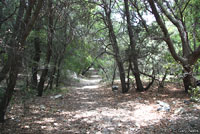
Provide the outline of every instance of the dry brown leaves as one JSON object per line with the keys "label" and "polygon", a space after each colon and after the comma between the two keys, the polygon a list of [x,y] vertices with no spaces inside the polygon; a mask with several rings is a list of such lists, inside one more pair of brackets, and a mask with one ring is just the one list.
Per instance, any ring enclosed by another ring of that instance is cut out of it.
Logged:
{"label": "dry brown leaves", "polygon": [[[111,133],[116,134],[151,133],[178,133],[183,132],[187,133],[192,132],[200,133],[199,128],[195,126],[200,122],[200,105],[189,101],[189,96],[184,93],[181,86],[170,83],[168,83],[164,89],[157,90],[158,88],[156,84],[148,91],[140,93],[136,92],[132,89],[128,94],[122,94],[119,92],[112,92],[110,85],[105,85],[101,83],[96,79],[90,79],[88,80],[83,80],[81,84],[71,87],[68,93],[57,99],[53,99],[49,96],[45,96],[41,98],[37,97],[30,99],[24,104],[20,102],[20,96],[16,98],[16,102],[9,108],[8,115],[8,119],[5,124],[1,124],[1,133],[6,134],[29,134],[27,133],[36,134],[74,134],[78,133],[82,134],[86,133],[90,134],[109,134]],[[170,112],[161,111],[157,111],[158,107],[157,100],[162,101],[170,105]]]}

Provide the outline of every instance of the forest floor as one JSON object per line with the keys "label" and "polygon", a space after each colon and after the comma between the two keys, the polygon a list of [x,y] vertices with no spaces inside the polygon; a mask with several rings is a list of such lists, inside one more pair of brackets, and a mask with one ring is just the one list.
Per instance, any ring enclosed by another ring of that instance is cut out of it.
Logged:
{"label": "forest floor", "polygon": [[183,89],[184,88],[177,84],[169,83],[163,89],[158,91],[157,83],[154,86],[146,92],[139,93],[132,89],[127,94],[123,94],[119,91],[113,92],[110,85],[100,83],[100,79],[97,75],[93,75],[89,78],[79,78],[80,81],[69,87],[68,86],[69,91],[65,93],[52,95],[46,95],[43,97],[36,97],[27,99],[25,102],[20,101],[22,98],[16,97],[11,105],[7,114],[7,119],[5,123],[0,125],[0,133],[3,134],[159,134],[200,133],[200,104],[198,103],[191,102],[188,95],[184,93]]}

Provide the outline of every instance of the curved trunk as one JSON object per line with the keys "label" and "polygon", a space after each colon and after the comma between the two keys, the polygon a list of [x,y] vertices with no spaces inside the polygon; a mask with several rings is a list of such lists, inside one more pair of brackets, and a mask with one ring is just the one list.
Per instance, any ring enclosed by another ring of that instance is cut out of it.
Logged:
{"label": "curved trunk", "polygon": [[53,87],[53,86],[55,75],[57,68],[57,59],[55,59],[54,64],[53,70],[52,70],[49,83],[50,87],[49,85],[49,89],[52,89]]}
{"label": "curved trunk", "polygon": [[142,92],[140,91],[144,91],[143,85],[141,80],[140,77],[140,73],[138,65],[138,58],[137,54],[138,55],[136,51],[136,42],[133,32],[131,24],[130,16],[129,7],[128,0],[124,0],[125,8],[125,13],[127,20],[127,27],[129,35],[130,42],[131,52],[131,59],[133,63],[134,67],[134,75],[136,80],[137,90],[137,91]]}
{"label": "curved trunk", "polygon": [[185,91],[187,94],[190,89],[191,91],[191,87],[196,88],[197,85],[196,82],[197,81],[196,78],[194,78],[192,70],[194,70],[190,67],[186,67],[188,68],[184,68],[183,74],[184,78],[183,76],[183,82],[185,90]]}
{"label": "curved trunk", "polygon": [[134,60],[133,63],[134,61],[134,74],[136,81],[137,88],[136,91],[140,92],[144,91],[144,88],[142,82],[140,78],[140,74],[137,61]]}
{"label": "curved trunk", "polygon": [[144,88],[142,82],[140,78],[140,73],[137,67],[137,64],[136,66],[135,64],[133,69],[132,64],[130,64],[130,67],[134,76],[135,76],[136,84],[137,86],[136,91],[140,92],[144,91]]}
{"label": "curved trunk", "polygon": [[37,88],[38,90],[38,96],[40,96],[40,98],[43,94],[44,87],[44,83],[45,83],[49,68],[48,67],[51,57],[51,49],[49,44],[46,57],[46,61],[44,69],[42,72],[42,74],[40,80],[40,81]]}
{"label": "curved trunk", "polygon": [[20,56],[16,54],[13,54],[13,56],[11,60],[11,68],[9,73],[9,77],[8,79],[9,81],[5,92],[1,100],[0,105],[0,122],[4,122],[4,118],[5,116],[6,110],[12,97],[14,90],[14,88],[16,84],[18,74],[19,70],[19,69],[21,66],[21,61],[22,61]]}
{"label": "curved trunk", "polygon": [[44,69],[42,72],[42,73],[39,84],[38,85],[38,96],[42,96],[43,94],[44,87],[44,83],[45,83],[49,68],[48,68],[51,58],[52,52],[51,48],[53,43],[53,31],[54,33],[53,28],[53,10],[52,6],[53,6],[52,0],[48,0],[48,6],[49,10],[48,23],[49,23],[48,26],[48,41],[47,45],[48,45],[46,56],[46,59]]}
{"label": "curved trunk", "polygon": [[120,78],[122,89],[122,93],[127,93],[128,91],[128,89],[126,85],[126,82],[125,77],[126,79],[124,67],[123,64],[123,62],[120,56],[118,44],[116,36],[114,30],[111,18],[111,9],[108,8],[110,7],[106,7],[109,5],[103,5],[105,6],[104,8],[106,16],[105,20],[104,18],[105,26],[106,24],[109,31],[109,36],[112,47],[115,55],[114,57],[116,61],[118,68],[120,76]]}
{"label": "curved trunk", "polygon": [[[0,122],[4,122],[4,118],[6,111],[7,108],[12,97],[16,83],[18,74],[22,63],[22,57],[21,57],[23,53],[25,45],[25,42],[39,14],[41,8],[44,1],[42,0],[38,0],[37,5],[33,14],[28,14],[31,12],[27,12],[31,10],[26,10],[26,14],[27,13],[25,18],[23,18],[26,5],[25,4],[25,0],[20,0],[20,4],[17,17],[16,19],[16,23],[14,26],[14,33],[13,35],[9,46],[13,49],[11,49],[11,55],[9,59],[8,57],[8,62],[7,62],[10,68],[9,69],[7,73],[9,72],[8,82],[6,90],[0,103]],[[28,21],[28,24],[23,27],[23,21],[26,22]],[[28,8],[32,10],[33,5],[31,3]],[[30,21],[26,20],[29,19]],[[23,32],[23,36],[22,34]]]}

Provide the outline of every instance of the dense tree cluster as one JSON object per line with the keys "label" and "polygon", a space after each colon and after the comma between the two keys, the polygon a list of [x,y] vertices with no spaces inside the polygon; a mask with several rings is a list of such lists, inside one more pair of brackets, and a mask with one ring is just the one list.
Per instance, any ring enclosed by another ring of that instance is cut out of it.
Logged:
{"label": "dense tree cluster", "polygon": [[[59,87],[59,85],[65,81],[69,72],[75,72],[83,75],[93,66],[109,81],[114,80],[115,76],[119,76],[121,84],[122,93],[128,92],[131,87],[132,80],[135,80],[136,91],[147,91],[155,80],[159,82],[160,86],[164,86],[164,82],[168,74],[181,75],[186,92],[192,87],[196,87],[196,79],[194,76],[198,74],[199,70],[198,61],[200,57],[200,38],[199,34],[200,16],[199,12],[200,2],[197,0],[17,0],[2,0],[0,3],[0,96],[0,122],[4,121],[5,114],[14,92],[15,88],[18,87],[22,90],[29,90],[36,91],[38,96],[42,96],[44,91]],[[143,82],[144,78],[150,78],[149,84],[145,87]]]}

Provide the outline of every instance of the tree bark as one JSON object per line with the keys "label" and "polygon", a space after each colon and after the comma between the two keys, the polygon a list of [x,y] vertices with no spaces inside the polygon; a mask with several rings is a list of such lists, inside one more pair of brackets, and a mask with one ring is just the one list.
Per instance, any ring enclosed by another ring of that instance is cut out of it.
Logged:
{"label": "tree bark", "polygon": [[49,83],[50,87],[49,85],[49,89],[52,89],[53,87],[53,86],[55,75],[57,68],[57,58],[55,58],[53,70],[52,70]]}
{"label": "tree bark", "polygon": [[[14,90],[14,88],[16,84],[18,74],[21,63],[21,59],[19,58],[22,58],[18,55],[16,55],[12,57],[11,61],[12,65],[11,63],[11,68],[9,72],[8,84],[6,90],[6,91],[0,103],[0,122],[4,122],[4,118],[5,116],[6,110],[12,97]],[[16,54],[16,52],[13,52],[13,54]]]}
{"label": "tree bark", "polygon": [[134,74],[136,81],[137,88],[136,90],[140,92],[144,91],[144,88],[142,82],[140,78],[140,73],[138,65],[138,55],[136,51],[136,43],[132,28],[131,23],[130,16],[129,7],[128,0],[124,0],[125,9],[125,13],[127,20],[127,27],[130,41],[131,53],[131,61],[133,62],[134,68]]}
{"label": "tree bark", "polygon": [[52,52],[51,48],[53,43],[53,15],[52,0],[49,0],[48,3],[49,12],[48,23],[49,23],[48,26],[48,44],[47,42],[48,47],[47,50],[45,63],[44,68],[42,72],[42,74],[40,80],[40,81],[37,88],[38,90],[38,96],[40,96],[40,98],[43,94],[44,86],[48,72],[49,68],[49,64],[51,59]]}
{"label": "tree bark", "polygon": [[105,4],[104,6],[104,10],[106,15],[106,18],[104,20],[105,23],[106,21],[105,26],[106,24],[109,30],[109,36],[111,44],[113,48],[113,50],[115,54],[115,59],[118,67],[120,78],[122,89],[122,93],[127,93],[128,91],[128,87],[127,89],[125,78],[126,78],[125,75],[125,71],[123,66],[123,62],[119,54],[119,49],[116,37],[111,19],[111,10],[108,6],[108,5]]}
{"label": "tree bark", "polygon": [[1,31],[1,27],[3,23],[3,5],[0,4],[0,29]]}
{"label": "tree bark", "polygon": [[[35,54],[33,59],[32,72],[32,82],[31,80],[32,85],[31,83],[32,88],[35,88],[33,89],[37,88],[38,80],[37,81],[38,67],[40,59],[40,52],[41,54],[40,45],[40,38],[39,37],[35,37],[34,42]],[[37,33],[38,31],[40,30],[36,28]]]}
{"label": "tree bark", "polygon": [[[187,30],[183,21],[182,22],[183,18],[178,18],[180,19],[175,18],[172,16],[170,14],[163,6],[159,1],[155,0],[148,0],[149,3],[152,10],[153,15],[155,16],[156,20],[162,31],[164,35],[164,40],[168,46],[170,52],[173,58],[180,64],[181,64],[184,70],[183,76],[184,74],[183,81],[185,89],[185,90],[187,93],[190,88],[189,87],[194,85],[194,78],[192,74],[193,66],[197,61],[200,57],[200,46],[197,48],[192,52],[191,47],[190,49],[189,42],[187,32]],[[168,31],[159,14],[156,6],[155,5],[155,1],[157,4],[161,9],[164,14],[174,25],[178,29],[180,38],[181,38],[183,52],[182,50],[182,56],[179,56],[175,50],[174,45],[171,39]],[[181,17],[183,17],[182,15]]]}
{"label": "tree bark", "polygon": [[[30,23],[23,28],[22,27],[24,20],[23,18],[25,9],[25,0],[20,0],[20,6],[19,8],[17,17],[16,22],[14,26],[14,32],[10,42],[9,45],[11,49],[9,50],[10,58],[8,58],[9,71],[7,73],[9,72],[8,83],[6,90],[4,94],[0,103],[0,122],[4,122],[4,121],[6,110],[12,97],[16,83],[18,74],[22,63],[22,58],[24,50],[25,45],[25,41],[31,30],[33,25],[35,22],[39,14],[41,8],[44,1],[42,0],[38,0],[36,8],[34,13],[30,18]],[[23,35],[25,34],[27,36],[22,36],[23,33]]]}

